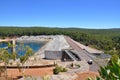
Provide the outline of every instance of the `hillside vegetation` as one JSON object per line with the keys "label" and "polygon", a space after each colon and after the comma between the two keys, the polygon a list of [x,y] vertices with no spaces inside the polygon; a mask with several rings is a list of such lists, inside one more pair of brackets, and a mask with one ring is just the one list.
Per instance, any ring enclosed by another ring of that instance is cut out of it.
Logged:
{"label": "hillside vegetation", "polygon": [[73,28],[56,28],[40,27],[4,27],[6,26],[2,27],[1,25],[0,30],[0,34],[1,38],[10,37],[16,36],[20,36],[29,35],[27,36],[34,35],[65,35],[69,36],[75,40],[84,44],[85,45],[90,46],[96,48],[100,50],[102,50],[106,53],[112,54],[112,56],[115,52],[115,55],[119,55],[120,57],[120,29],[89,29]]}

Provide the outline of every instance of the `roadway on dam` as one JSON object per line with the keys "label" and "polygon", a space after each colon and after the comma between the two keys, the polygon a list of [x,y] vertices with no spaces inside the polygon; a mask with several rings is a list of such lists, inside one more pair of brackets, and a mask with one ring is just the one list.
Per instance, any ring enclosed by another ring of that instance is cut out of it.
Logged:
{"label": "roadway on dam", "polygon": [[[88,52],[84,50],[78,45],[69,37],[65,36],[65,38],[68,43],[74,50],[75,52],[76,50],[77,54],[81,57],[81,60],[83,60],[87,61],[92,59],[89,55],[89,53]],[[93,63],[90,65],[89,66],[89,71],[91,71],[98,72],[98,71],[100,67],[96,64],[94,60],[93,59]]]}

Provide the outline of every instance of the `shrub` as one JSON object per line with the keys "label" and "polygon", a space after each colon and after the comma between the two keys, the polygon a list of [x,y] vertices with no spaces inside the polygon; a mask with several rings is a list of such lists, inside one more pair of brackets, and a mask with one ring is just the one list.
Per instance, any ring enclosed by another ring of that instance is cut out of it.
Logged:
{"label": "shrub", "polygon": [[54,70],[53,68],[53,73],[55,74],[59,74],[57,73],[61,72],[62,69],[60,65],[59,67],[58,64],[55,68]]}
{"label": "shrub", "polygon": [[54,71],[53,72],[54,74],[58,74],[60,71],[56,68],[52,70]]}
{"label": "shrub", "polygon": [[4,68],[0,66],[0,76],[1,78],[1,74],[6,71],[5,70]]}
{"label": "shrub", "polygon": [[67,72],[67,69],[65,68],[63,68],[61,72]]}
{"label": "shrub", "polygon": [[[112,61],[111,59],[111,64],[104,67],[100,67],[99,73],[100,75],[100,77],[95,79],[96,80],[120,80],[120,60],[119,57],[117,61]],[[87,80],[95,80],[93,79],[87,78],[89,79]]]}
{"label": "shrub", "polygon": [[111,65],[108,65],[104,67],[101,67],[99,72],[101,77],[106,80],[111,80],[109,79],[116,80],[120,80],[120,60],[119,57],[117,61],[111,61]]}
{"label": "shrub", "polygon": [[66,72],[67,70],[67,69],[60,66],[56,65],[55,69],[53,69],[53,73],[55,74],[59,74],[61,72]]}
{"label": "shrub", "polygon": [[75,65],[79,68],[80,68],[80,65],[78,64]]}

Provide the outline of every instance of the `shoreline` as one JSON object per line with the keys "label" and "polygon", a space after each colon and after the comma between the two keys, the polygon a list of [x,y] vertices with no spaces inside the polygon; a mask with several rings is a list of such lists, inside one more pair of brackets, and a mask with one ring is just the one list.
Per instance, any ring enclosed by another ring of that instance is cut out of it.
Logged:
{"label": "shoreline", "polygon": [[0,42],[7,42],[11,40],[8,38],[4,38],[6,39],[0,39]]}

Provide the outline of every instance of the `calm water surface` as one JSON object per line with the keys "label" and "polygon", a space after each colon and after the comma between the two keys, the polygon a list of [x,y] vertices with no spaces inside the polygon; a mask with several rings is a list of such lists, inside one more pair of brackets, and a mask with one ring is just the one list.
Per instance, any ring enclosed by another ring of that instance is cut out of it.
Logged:
{"label": "calm water surface", "polygon": [[[28,47],[32,48],[33,51],[36,52],[47,42],[17,42],[16,45],[16,47],[14,48],[16,52],[20,55],[24,55],[26,51],[25,48],[26,46],[30,46]],[[8,46],[8,43],[7,42],[3,42],[1,43],[0,44],[0,48],[4,48]],[[8,52],[12,53],[13,52],[13,48],[8,48],[8,50],[7,48]]]}

